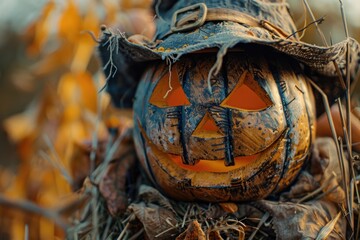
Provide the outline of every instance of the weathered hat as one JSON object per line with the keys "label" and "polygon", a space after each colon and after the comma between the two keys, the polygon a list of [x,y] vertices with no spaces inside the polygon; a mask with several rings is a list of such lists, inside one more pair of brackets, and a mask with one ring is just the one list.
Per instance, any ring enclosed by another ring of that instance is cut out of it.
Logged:
{"label": "weathered hat", "polygon": [[135,90],[142,73],[143,66],[147,61],[161,60],[176,61],[183,55],[210,48],[218,49],[218,59],[225,55],[228,50],[240,45],[249,44],[265,47],[290,56],[304,64],[306,70],[312,75],[312,79],[321,86],[328,96],[330,101],[344,92],[344,86],[339,79],[339,72],[344,79],[346,64],[346,53],[349,48],[351,62],[350,67],[351,81],[359,70],[360,60],[360,50],[359,45],[354,39],[350,38],[329,47],[321,47],[301,42],[297,35],[297,31],[288,10],[288,3],[284,0],[177,0],[159,0],[154,2],[154,7],[157,19],[157,30],[153,40],[149,40],[144,37],[126,37],[124,33],[116,34],[104,28],[99,48],[108,82],[108,90],[111,95],[116,106],[130,107]]}

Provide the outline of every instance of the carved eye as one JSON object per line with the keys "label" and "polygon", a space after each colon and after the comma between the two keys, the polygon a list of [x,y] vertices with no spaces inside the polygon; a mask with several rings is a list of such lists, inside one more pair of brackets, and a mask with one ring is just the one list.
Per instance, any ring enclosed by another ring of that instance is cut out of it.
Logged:
{"label": "carved eye", "polygon": [[239,81],[231,92],[223,101],[219,106],[245,111],[260,111],[265,109],[273,105],[273,104],[270,98],[263,88],[257,83],[252,75],[246,70],[240,77]]}
{"label": "carved eye", "polygon": [[173,67],[171,71],[162,76],[155,88],[149,101],[152,104],[160,108],[173,107],[178,106],[191,105],[180,83],[178,73],[176,67]]}

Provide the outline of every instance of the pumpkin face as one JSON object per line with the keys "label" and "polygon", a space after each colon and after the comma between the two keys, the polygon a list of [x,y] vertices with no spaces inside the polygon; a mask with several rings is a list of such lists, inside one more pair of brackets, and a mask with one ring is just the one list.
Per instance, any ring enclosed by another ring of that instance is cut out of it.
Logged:
{"label": "pumpkin face", "polygon": [[137,152],[143,166],[154,183],[168,195],[179,200],[230,201],[240,201],[260,199],[283,189],[290,184],[300,170],[308,155],[314,130],[315,113],[311,102],[312,96],[305,79],[297,66],[287,59],[278,57],[269,61],[264,57],[252,55],[245,53],[229,53],[223,60],[222,67],[218,74],[210,79],[211,91],[207,80],[209,72],[216,62],[216,56],[211,54],[193,54],[183,58],[170,67],[164,63],[153,64],[146,72],[138,87],[134,103],[135,141]]}

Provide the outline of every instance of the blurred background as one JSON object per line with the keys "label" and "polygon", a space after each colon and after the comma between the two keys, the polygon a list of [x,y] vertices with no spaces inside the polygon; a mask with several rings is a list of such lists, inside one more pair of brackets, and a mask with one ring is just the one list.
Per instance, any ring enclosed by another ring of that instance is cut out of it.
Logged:
{"label": "blurred background", "polygon": [[[44,153],[53,148],[59,153],[56,158],[65,159],[63,165],[71,174],[80,169],[70,160],[76,149],[73,144],[91,138],[98,109],[106,112],[109,107],[109,100],[105,93],[101,99],[96,95],[105,82],[101,72],[95,49],[97,44],[91,36],[90,31],[96,38],[99,34],[100,25],[104,24],[129,33],[141,33],[150,37],[154,30],[152,26],[142,24],[153,20],[153,15],[150,11],[151,0],[39,0],[35,1],[25,0],[0,0],[0,184],[0,192],[15,199],[27,199],[44,206],[51,206],[59,196],[71,193],[71,184],[64,180],[64,175],[51,171],[51,176],[44,175],[48,166],[36,152],[45,145]],[[346,39],[340,8],[340,0],[307,0],[317,19],[325,17],[320,27],[329,43],[335,43]],[[14,239],[24,239],[23,224],[33,222],[22,215],[17,221],[18,225],[14,224],[13,215],[0,208],[0,238],[7,239],[15,235]],[[350,35],[360,41],[360,1],[342,0]],[[37,218],[36,231],[31,232],[33,239],[51,239],[54,235],[60,238],[64,235],[51,223]],[[303,0],[289,0],[290,10],[299,29],[312,21],[305,7]],[[313,26],[308,28],[302,40],[313,44],[324,45]],[[99,136],[106,134],[100,126],[98,132]],[[57,179],[57,183],[53,186],[53,179]],[[7,232],[2,230],[9,226]],[[42,133],[46,133],[46,141]],[[53,158],[53,152],[49,158]]]}

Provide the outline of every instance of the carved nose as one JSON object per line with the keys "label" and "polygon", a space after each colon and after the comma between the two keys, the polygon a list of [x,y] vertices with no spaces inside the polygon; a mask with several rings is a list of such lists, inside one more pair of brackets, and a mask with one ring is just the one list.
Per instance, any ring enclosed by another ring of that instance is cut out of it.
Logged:
{"label": "carved nose", "polygon": [[202,138],[219,138],[224,137],[224,134],[222,133],[220,129],[217,125],[214,119],[208,111],[204,116],[200,122],[197,126],[192,135],[192,136]]}

